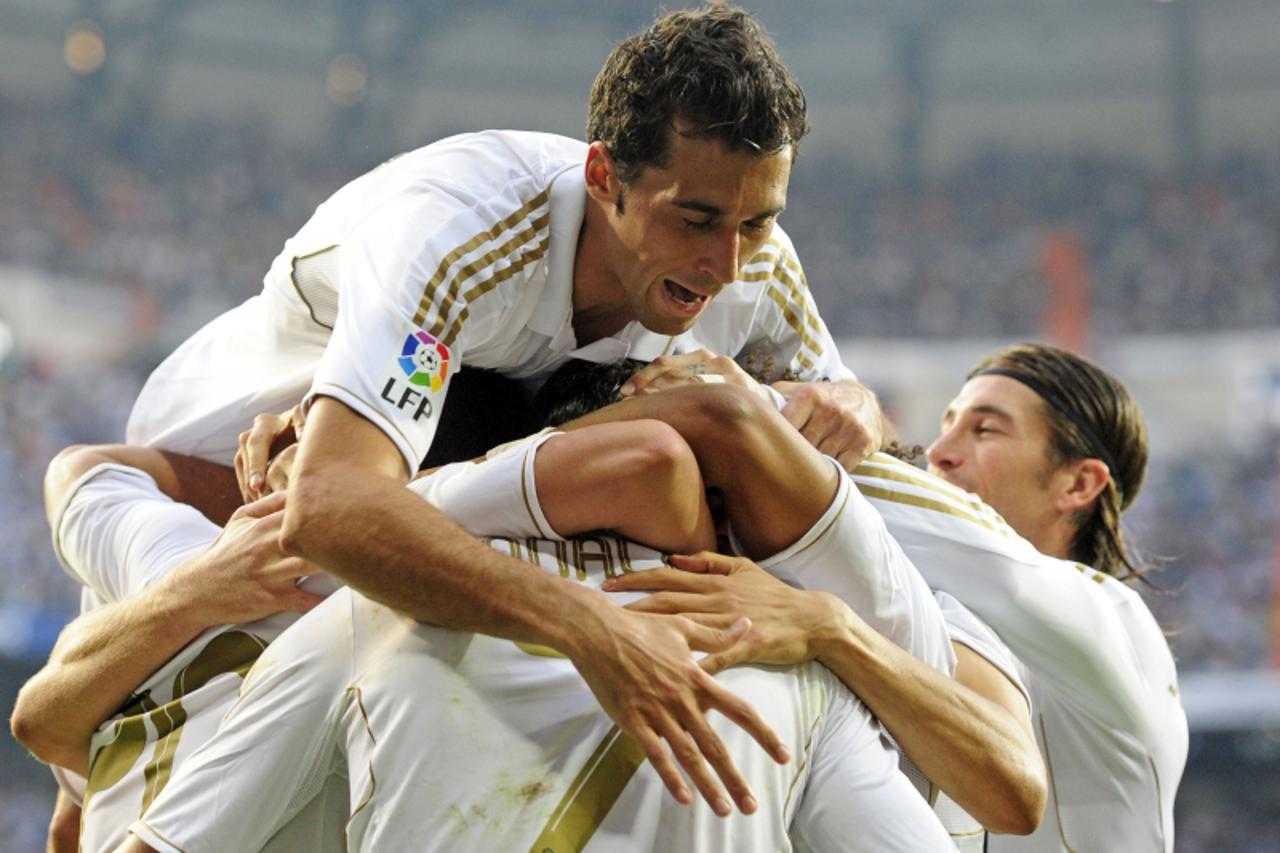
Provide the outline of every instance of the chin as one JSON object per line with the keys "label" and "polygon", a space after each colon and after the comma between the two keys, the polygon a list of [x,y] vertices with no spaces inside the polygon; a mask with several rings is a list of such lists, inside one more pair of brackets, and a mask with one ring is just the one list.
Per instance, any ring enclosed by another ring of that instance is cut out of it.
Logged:
{"label": "chin", "polygon": [[641,324],[648,330],[657,334],[675,336],[684,333],[693,327],[701,317],[701,313],[691,318],[651,317],[640,318]]}

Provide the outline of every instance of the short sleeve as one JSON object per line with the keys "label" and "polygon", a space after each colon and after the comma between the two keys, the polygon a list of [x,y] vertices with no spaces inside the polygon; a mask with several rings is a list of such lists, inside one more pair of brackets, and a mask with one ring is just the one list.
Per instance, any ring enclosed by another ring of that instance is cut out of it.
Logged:
{"label": "short sleeve", "polygon": [[798,257],[788,236],[780,228],[776,228],[763,249],[746,264],[740,279],[746,282],[761,282],[764,289],[759,303],[751,336],[737,359],[749,369],[754,368],[772,379],[780,379],[785,375],[807,381],[853,379],[854,375],[843,363],[831,333],[819,314]]}
{"label": "short sleeve", "polygon": [[333,335],[319,364],[309,399],[321,394],[339,400],[382,429],[401,451],[410,470],[415,470],[429,448],[438,423],[451,376],[460,368],[468,343],[484,341],[501,321],[503,298],[494,292],[505,282],[514,282],[546,253],[549,242],[549,191],[538,192],[517,182],[485,199],[475,199],[454,187],[437,183],[403,191],[374,211],[348,234],[339,251],[339,304]]}

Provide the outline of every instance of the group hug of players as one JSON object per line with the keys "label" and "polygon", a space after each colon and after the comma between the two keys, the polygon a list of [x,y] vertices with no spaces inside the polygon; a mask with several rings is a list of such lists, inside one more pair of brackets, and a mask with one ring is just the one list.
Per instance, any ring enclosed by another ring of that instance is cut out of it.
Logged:
{"label": "group hug of players", "polygon": [[62,784],[49,836],[51,850],[743,850],[886,851],[979,850],[1172,851],[1173,803],[1188,747],[1174,664],[1159,626],[1128,584],[1143,571],[1121,536],[1120,517],[1140,488],[1148,456],[1142,414],[1118,380],[1081,358],[1046,345],[1020,344],[981,360],[946,410],[925,471],[902,460],[875,398],[842,363],[778,219],[806,116],[804,96],[751,16],[723,6],[670,14],[615,47],[591,90],[586,141],[507,130],[455,136],[394,159],[336,192],[283,248],[258,295],[199,330],[153,373],[133,409],[126,445],[68,448],[50,464],[45,495],[58,559],[83,585],[83,611],[18,698],[12,729]]}

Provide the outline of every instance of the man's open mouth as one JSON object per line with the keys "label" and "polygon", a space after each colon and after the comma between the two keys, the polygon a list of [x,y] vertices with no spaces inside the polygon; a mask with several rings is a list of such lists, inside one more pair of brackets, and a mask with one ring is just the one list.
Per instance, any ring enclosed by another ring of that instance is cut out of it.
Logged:
{"label": "man's open mouth", "polygon": [[666,291],[673,301],[690,308],[700,307],[710,297],[695,292],[669,279],[664,279],[664,286]]}

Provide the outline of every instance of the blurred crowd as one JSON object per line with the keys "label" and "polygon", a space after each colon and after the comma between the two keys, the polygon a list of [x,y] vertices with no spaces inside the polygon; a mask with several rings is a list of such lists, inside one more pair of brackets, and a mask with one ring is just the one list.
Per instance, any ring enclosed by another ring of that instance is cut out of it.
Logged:
{"label": "blurred crowd", "polygon": [[[1095,335],[1280,327],[1280,158],[1232,158],[1199,178],[1176,181],[1121,164],[990,154],[942,181],[908,192],[851,173],[847,166],[801,159],[784,223],[798,246],[824,315],[837,337],[1035,336],[1044,306],[1043,249],[1046,234],[1071,233],[1089,258]],[[226,308],[257,292],[266,267],[283,242],[338,185],[394,152],[365,152],[362,162],[276,146],[254,127],[201,126],[161,139],[99,140],[60,112],[46,115],[0,110],[0,263],[113,284],[131,296],[142,333],[117,364],[95,364],[92,371],[16,350],[0,367],[0,511],[0,613],[38,609],[64,615],[76,607],[76,588],[53,561],[39,489],[44,467],[57,449],[73,443],[120,440],[130,402],[154,361],[173,342],[162,341],[165,319],[199,298]],[[1170,591],[1150,596],[1184,668],[1259,667],[1267,662],[1275,567],[1279,449],[1275,440],[1244,450],[1206,446],[1203,453],[1153,461],[1151,479],[1131,516],[1150,554],[1169,558],[1154,583]]]}

